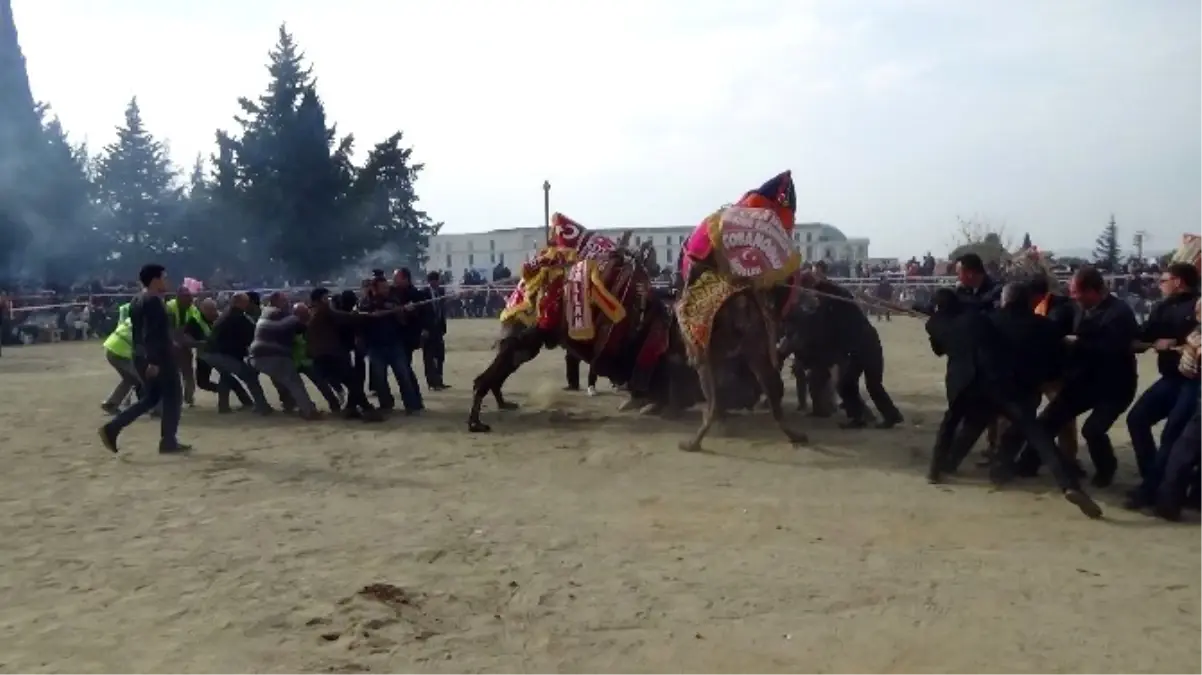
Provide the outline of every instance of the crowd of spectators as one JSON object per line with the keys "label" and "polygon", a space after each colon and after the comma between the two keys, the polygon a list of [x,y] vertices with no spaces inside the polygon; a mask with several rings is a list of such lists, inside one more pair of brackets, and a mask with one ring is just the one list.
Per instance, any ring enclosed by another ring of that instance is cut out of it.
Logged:
{"label": "crowd of spectators", "polygon": [[[137,283],[108,280],[90,281],[67,287],[39,287],[28,285],[14,285],[0,290],[3,320],[0,324],[0,344],[26,344],[53,338],[67,340],[104,336],[113,328],[118,307],[137,292]],[[824,261],[827,275],[878,295],[882,284],[888,285],[891,298],[902,302],[923,298],[950,273],[948,263],[937,259],[929,253],[908,260],[861,262]],[[515,274],[502,264],[489,270],[440,271],[442,284],[451,292],[446,305],[448,318],[491,317],[500,313],[516,281]],[[1113,291],[1131,304],[1141,317],[1159,296],[1158,280],[1161,272],[1159,264],[1134,261],[1112,279]],[[205,292],[216,296],[220,302],[236,291],[312,287],[310,281],[292,285],[286,280],[265,278],[253,280],[221,279],[219,284],[206,285]],[[657,277],[657,283],[672,289],[678,280],[674,267],[664,267]],[[320,284],[330,288],[354,287],[354,280],[325,280]],[[990,272],[999,278],[1006,278],[1005,266],[994,263]],[[1058,276],[1068,277],[1073,271],[1071,266],[1054,270]]]}

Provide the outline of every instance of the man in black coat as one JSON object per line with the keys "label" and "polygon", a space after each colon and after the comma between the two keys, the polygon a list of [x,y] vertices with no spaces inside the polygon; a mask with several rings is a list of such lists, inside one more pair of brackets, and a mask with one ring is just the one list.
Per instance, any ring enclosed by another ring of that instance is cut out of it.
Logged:
{"label": "man in black coat", "polygon": [[427,334],[430,321],[430,303],[424,302],[430,298],[427,294],[413,285],[411,273],[408,268],[401,268],[394,271],[393,284],[389,290],[391,301],[402,307],[411,305],[411,309],[399,315],[401,340],[404,357],[407,362],[413,389],[421,391],[412,364],[413,353],[422,347],[424,338]]}
{"label": "man in black coat", "polygon": [[445,301],[446,291],[441,284],[441,275],[437,272],[428,272],[427,277],[428,286],[426,293],[431,302],[429,304],[429,317],[426,331],[422,346],[423,364],[428,387],[435,392],[449,388],[443,377],[446,354],[445,339],[447,331],[447,322]]}
{"label": "man in black coat", "polygon": [[[1101,509],[1080,487],[1076,474],[1066,469],[1049,433],[1039,424],[1035,414],[1040,384],[1054,372],[1054,352],[1059,340],[1052,325],[1031,313],[1029,298],[1017,285],[1006,295],[1004,308],[993,314],[964,306],[964,301],[949,288],[936,292],[935,313],[926,324],[933,352],[948,357],[946,385],[949,406],[941,423],[927,479],[939,483],[943,472],[954,469],[993,418],[1003,417],[1011,424],[1003,439],[999,460],[1003,471],[994,471],[994,481],[1003,482],[1005,468],[1023,439],[1031,444],[1050,467],[1065,498],[1091,518],[1101,517]],[[1047,357],[1031,358],[1032,352],[1044,353],[1053,350]]]}
{"label": "man in black coat", "polygon": [[890,428],[904,420],[883,386],[884,356],[879,334],[850,292],[830,281],[805,278],[802,283],[818,292],[818,306],[813,319],[823,332],[817,349],[838,359],[840,373],[836,388],[849,419],[843,426],[850,428],[861,428],[867,425],[867,407],[860,394],[859,381],[863,377],[866,389],[882,418],[878,428]]}
{"label": "man in black coat", "polygon": [[144,384],[142,395],[139,400],[115,416],[99,430],[100,439],[105,447],[114,453],[118,452],[117,440],[121,431],[145,414],[161,404],[161,433],[158,452],[165,454],[185,453],[191,450],[191,446],[180,442],[177,437],[182,405],[182,388],[175,355],[171,323],[163,297],[167,287],[166,269],[161,265],[149,264],[142,267],[138,276],[144,290],[130,302],[130,315],[135,364]]}
{"label": "man in black coat", "polygon": [[[1197,325],[1194,308],[1198,299],[1199,273],[1191,263],[1177,263],[1169,266],[1159,281],[1165,297],[1153,307],[1138,336],[1139,348],[1157,351],[1157,364],[1160,377],[1140,395],[1127,413],[1127,423],[1137,464],[1141,477],[1147,478],[1151,473],[1157,450],[1157,444],[1152,432],[1153,426],[1166,420],[1188,382],[1179,369],[1180,353],[1177,349]],[[1133,493],[1131,507],[1138,508],[1145,504]]]}
{"label": "man in black coat", "polygon": [[999,303],[1002,287],[988,273],[981,257],[975,253],[969,253],[961,256],[957,259],[957,273],[958,283],[956,291],[964,306],[974,309],[994,309]]}
{"label": "man in black coat", "polygon": [[1134,399],[1137,386],[1136,360],[1132,349],[1140,329],[1129,305],[1112,295],[1102,274],[1094,268],[1084,268],[1074,273],[1069,291],[1079,307],[1073,333],[1065,338],[1069,346],[1069,356],[1062,389],[1040,414],[1038,419],[1053,434],[1079,416],[1090,413],[1080,429],[1095,468],[1093,484],[1098,487],[1110,486],[1117,468],[1117,460],[1107,432]]}

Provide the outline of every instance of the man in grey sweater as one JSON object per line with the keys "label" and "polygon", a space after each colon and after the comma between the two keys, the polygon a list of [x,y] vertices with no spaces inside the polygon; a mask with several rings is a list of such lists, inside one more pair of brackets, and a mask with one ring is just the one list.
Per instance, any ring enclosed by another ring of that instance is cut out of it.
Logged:
{"label": "man in grey sweater", "polygon": [[320,416],[304,385],[293,359],[293,346],[296,336],[304,332],[307,317],[273,305],[264,309],[255,326],[254,339],[250,347],[248,363],[259,372],[269,377],[282,392],[287,392],[295,402],[302,417],[306,419],[314,419]]}

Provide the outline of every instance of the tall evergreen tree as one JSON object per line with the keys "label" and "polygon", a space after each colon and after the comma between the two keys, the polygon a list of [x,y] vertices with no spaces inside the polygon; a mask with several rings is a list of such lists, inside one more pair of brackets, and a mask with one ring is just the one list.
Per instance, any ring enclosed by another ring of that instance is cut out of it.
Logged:
{"label": "tall evergreen tree", "polygon": [[1021,247],[1022,250],[1030,249],[1033,245],[1029,233],[1024,233],[1022,242]]}
{"label": "tall evergreen tree", "polygon": [[353,138],[347,137],[335,144],[336,129],[327,124],[324,108],[316,91],[311,72],[286,26],[281,26],[268,68],[271,79],[266,92],[255,101],[239,99],[244,114],[236,119],[242,130],[240,137],[225,135],[218,142],[231,153],[228,166],[218,161],[218,171],[227,181],[233,173],[236,190],[219,192],[236,200],[231,206],[254,225],[247,237],[252,248],[266,255],[273,266],[310,281],[342,265],[342,260],[353,253],[353,238],[346,231],[348,215],[354,212],[349,199],[351,176],[348,169]]}
{"label": "tall evergreen tree", "polygon": [[418,198],[413,184],[425,165],[411,162],[412,149],[401,147],[403,133],[397,132],[373,148],[364,165],[358,172],[355,185],[355,194],[360,204],[363,227],[359,229],[361,254],[395,246],[402,263],[413,269],[423,269],[428,259],[427,252],[429,237],[438,233],[443,223],[434,223],[425,212],[417,208]]}
{"label": "tall evergreen tree", "polygon": [[11,0],[0,0],[0,278],[20,273],[57,283],[68,283],[79,273],[71,246],[80,243],[77,235],[86,229],[89,219],[87,212],[87,185],[79,158],[67,139],[57,119],[48,116],[48,107],[35,103],[30,86],[24,57],[20,49]]}
{"label": "tall evergreen tree", "polygon": [[42,105],[38,110],[41,124],[43,145],[35,183],[40,204],[38,219],[29,224],[35,225],[30,234],[30,243],[26,251],[27,271],[44,279],[67,283],[90,275],[98,269],[103,259],[96,246],[95,211],[91,198],[91,185],[88,175],[90,159],[85,146],[76,146],[71,143],[59,119],[50,115],[49,107]]}
{"label": "tall evergreen tree", "polygon": [[123,260],[122,267],[146,257],[167,260],[166,256],[179,255],[181,250],[173,220],[180,213],[182,189],[176,185],[177,173],[168,156],[166,147],[146,129],[135,96],[126,107],[123,126],[117,128],[118,140],[106,146],[99,160],[97,180],[100,195],[107,217],[101,231],[108,241],[109,250]]}
{"label": "tall evergreen tree", "polygon": [[1095,244],[1094,259],[1096,267],[1105,272],[1113,273],[1117,271],[1120,261],[1120,251],[1118,229],[1113,213],[1106,227],[1098,237]]}
{"label": "tall evergreen tree", "polygon": [[25,179],[33,162],[37,144],[30,142],[40,134],[40,126],[28,78],[24,57],[20,48],[11,4],[11,0],[0,0],[0,259],[0,277],[7,276],[13,271],[10,267],[24,249],[29,239],[29,210],[34,207],[29,201]]}

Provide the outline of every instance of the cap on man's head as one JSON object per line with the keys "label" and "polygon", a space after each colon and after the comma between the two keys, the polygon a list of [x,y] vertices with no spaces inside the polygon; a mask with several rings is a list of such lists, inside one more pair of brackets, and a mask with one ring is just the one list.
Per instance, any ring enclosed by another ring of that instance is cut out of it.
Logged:
{"label": "cap on man's head", "polygon": [[326,288],[322,287],[317,287],[312,290],[310,294],[310,302],[318,302],[330,295],[330,291]]}

